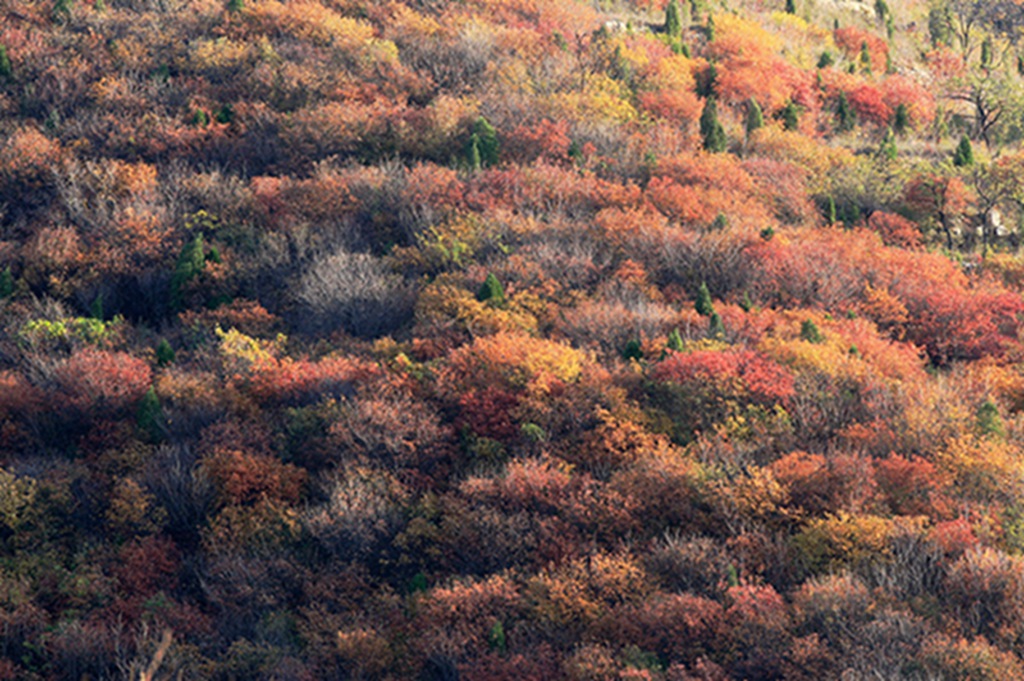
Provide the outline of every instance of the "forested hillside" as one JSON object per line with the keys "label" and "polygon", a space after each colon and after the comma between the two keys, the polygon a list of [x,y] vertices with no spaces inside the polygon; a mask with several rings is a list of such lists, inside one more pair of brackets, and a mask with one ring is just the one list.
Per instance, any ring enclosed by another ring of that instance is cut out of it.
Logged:
{"label": "forested hillside", "polygon": [[551,680],[997,680],[1024,679],[1024,257],[1024,4],[1014,0],[714,0],[0,0],[0,679]]}

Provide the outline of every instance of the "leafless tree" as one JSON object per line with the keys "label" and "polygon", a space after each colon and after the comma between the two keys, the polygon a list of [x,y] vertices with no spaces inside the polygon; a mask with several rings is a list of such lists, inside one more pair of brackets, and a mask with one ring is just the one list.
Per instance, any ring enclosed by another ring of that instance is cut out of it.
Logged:
{"label": "leafless tree", "polygon": [[407,320],[411,312],[411,297],[408,288],[400,277],[390,272],[381,259],[367,254],[352,253],[341,249],[314,261],[299,282],[297,297],[309,315],[302,325],[311,330],[327,330],[341,328],[357,336],[373,337],[393,330]]}

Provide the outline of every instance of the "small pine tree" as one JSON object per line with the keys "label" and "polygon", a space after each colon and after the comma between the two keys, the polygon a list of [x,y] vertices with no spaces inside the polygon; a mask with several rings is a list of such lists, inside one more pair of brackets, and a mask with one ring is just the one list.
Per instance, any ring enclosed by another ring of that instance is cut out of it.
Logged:
{"label": "small pine tree", "polygon": [[474,133],[470,136],[466,151],[466,163],[469,169],[474,172],[478,172],[482,167],[482,160],[480,150],[479,136]]}
{"label": "small pine tree", "polygon": [[162,338],[155,349],[155,355],[158,366],[162,367],[174,363],[176,357],[176,353],[166,338]]}
{"label": "small pine tree", "polygon": [[244,8],[244,0],[228,0],[227,7],[227,11],[230,13],[240,13]]}
{"label": "small pine tree", "polygon": [[60,23],[65,21],[70,18],[72,4],[72,0],[55,0],[53,7],[52,13],[54,21]]}
{"label": "small pine tree", "polygon": [[714,97],[709,97],[706,101],[700,120],[700,130],[703,140],[704,149],[712,153],[719,153],[726,150],[728,143],[724,129],[718,119],[716,102]]}
{"label": "small pine tree", "polygon": [[702,282],[699,288],[695,304],[695,308],[698,313],[703,316],[710,316],[715,312],[710,293],[706,283]]}
{"label": "small pine tree", "polygon": [[735,587],[739,585],[739,574],[734,564],[730,563],[726,569],[726,584],[730,587]]}
{"label": "small pine tree", "polygon": [[718,77],[717,72],[717,68],[714,63],[710,63],[704,71],[697,77],[696,90],[698,96],[707,99],[713,97]]}
{"label": "small pine tree", "polygon": [[164,432],[162,407],[154,388],[150,387],[139,402],[136,417],[136,422],[138,429],[148,441],[155,443],[163,439]]}
{"label": "small pine tree", "polygon": [[748,137],[755,131],[763,127],[764,121],[763,112],[755,98],[751,98],[748,103],[747,112],[745,123],[745,130]]}
{"label": "small pine tree", "polygon": [[944,6],[936,6],[929,11],[928,18],[928,25],[930,37],[933,47],[950,46],[952,33],[951,26],[951,15],[948,7]]}
{"label": "small pine tree", "polygon": [[894,161],[898,155],[898,151],[893,130],[888,127],[879,149],[879,157],[887,161]]}
{"label": "small pine tree", "polygon": [[825,206],[825,215],[828,225],[834,225],[837,220],[837,212],[836,205],[833,195],[828,195]]}
{"label": "small pine tree", "polygon": [[505,630],[500,620],[494,624],[489,633],[488,640],[488,645],[491,650],[503,654],[507,651],[507,640]]}
{"label": "small pine tree", "polygon": [[812,343],[821,343],[824,339],[815,323],[812,320],[808,319],[802,322],[800,332],[801,339]]}
{"label": "small pine tree", "polygon": [[859,56],[859,60],[862,70],[869,74],[872,69],[872,64],[870,52],[866,41],[862,41],[861,49]]}
{"label": "small pine tree", "polygon": [[503,288],[500,282],[493,273],[489,273],[482,284],[477,293],[477,300],[481,302],[485,302],[495,306],[500,306],[505,304],[505,296]]}
{"label": "small pine tree", "polygon": [[230,103],[226,103],[215,112],[214,117],[217,122],[225,125],[232,123],[235,117],[235,113],[233,107]]}
{"label": "small pine tree", "polygon": [[823,69],[832,66],[834,63],[834,58],[831,52],[826,50],[827,51],[822,52],[817,63],[817,69]]}
{"label": "small pine tree", "polygon": [[992,44],[991,39],[986,37],[981,46],[981,51],[980,64],[983,69],[989,69],[992,64]]}
{"label": "small pine tree", "polygon": [[842,206],[839,217],[841,222],[843,222],[845,226],[849,227],[858,223],[862,217],[861,207],[852,201],[847,201],[842,204]]}
{"label": "small pine tree", "polygon": [[705,28],[706,38],[708,42],[713,42],[716,37],[716,30],[714,20],[712,15],[708,14]]}
{"label": "small pine tree", "polygon": [[978,431],[983,437],[993,436],[998,437],[1004,437],[1005,433],[999,412],[997,406],[990,400],[986,400],[978,409],[976,413],[976,423]]}
{"label": "small pine tree", "polygon": [[209,117],[206,112],[201,109],[196,109],[194,112],[191,120],[191,124],[196,127],[206,127],[209,123]]}
{"label": "small pine tree", "polygon": [[0,44],[0,82],[1,82],[11,79],[13,75],[13,71],[6,47],[4,44]]}
{"label": "small pine tree", "polygon": [[743,295],[739,303],[740,308],[745,312],[749,312],[753,309],[754,305],[752,300],[748,291],[744,291]]}
{"label": "small pine tree", "polygon": [[667,349],[677,352],[683,351],[684,345],[680,332],[678,328],[675,328],[669,333],[666,345]]}
{"label": "small pine tree", "polygon": [[664,29],[666,34],[671,37],[677,38],[681,35],[682,29],[682,23],[680,7],[677,0],[670,0],[666,8]]}
{"label": "small pine tree", "polygon": [[471,134],[476,135],[481,167],[488,167],[497,165],[499,161],[500,144],[498,138],[496,130],[482,115],[475,120]]}
{"label": "small pine tree", "polygon": [[421,571],[415,574],[410,580],[408,586],[408,591],[412,594],[424,592],[429,588],[427,576]]}
{"label": "small pine tree", "polygon": [[903,135],[909,127],[909,113],[905,103],[899,103],[894,111],[892,130],[899,135]]}
{"label": "small pine tree", "polygon": [[796,131],[799,126],[799,116],[800,112],[798,106],[795,102],[789,101],[781,111],[780,114],[784,129],[788,131]]}
{"label": "small pine tree", "polygon": [[887,3],[883,0],[876,0],[874,8],[876,13],[877,19],[880,21],[884,21],[889,15],[889,9]]}
{"label": "small pine tree", "polygon": [[202,232],[184,245],[179,255],[174,272],[171,279],[171,292],[170,296],[172,309],[180,310],[184,304],[183,289],[187,283],[201,274],[204,268],[206,260],[205,253],[205,247]]}
{"label": "small pine tree", "polygon": [[853,130],[856,124],[856,114],[848,100],[845,92],[840,92],[839,98],[837,104],[836,114],[839,132],[847,132]]}
{"label": "small pine tree", "polygon": [[90,317],[102,321],[104,318],[104,297],[101,291],[96,297],[90,307]]}
{"label": "small pine tree", "polygon": [[785,5],[785,12],[789,14],[796,14],[795,0],[786,0]]}
{"label": "small pine tree", "polygon": [[953,164],[957,167],[968,167],[974,164],[974,160],[973,151],[971,143],[967,135],[963,135],[953,155]]}
{"label": "small pine tree", "polygon": [[643,353],[641,344],[638,339],[629,339],[625,345],[621,353],[623,358],[627,360],[639,360],[643,359]]}
{"label": "small pine tree", "polygon": [[0,274],[0,299],[5,299],[11,296],[14,291],[14,281],[10,266],[7,266]]}
{"label": "small pine tree", "polygon": [[714,339],[720,339],[724,337],[725,333],[725,329],[723,321],[717,312],[713,312],[709,318],[708,337]]}

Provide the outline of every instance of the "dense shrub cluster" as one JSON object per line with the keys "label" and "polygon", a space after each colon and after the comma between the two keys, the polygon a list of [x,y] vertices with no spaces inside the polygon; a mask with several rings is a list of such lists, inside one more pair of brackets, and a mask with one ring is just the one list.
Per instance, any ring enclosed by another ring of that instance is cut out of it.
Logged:
{"label": "dense shrub cluster", "polygon": [[1024,677],[1024,345],[1024,262],[1017,251],[1024,222],[1024,166],[1019,38],[1024,12],[1015,2],[848,3],[525,0],[228,0],[3,0],[0,20],[0,679],[705,679],[1011,679]]}

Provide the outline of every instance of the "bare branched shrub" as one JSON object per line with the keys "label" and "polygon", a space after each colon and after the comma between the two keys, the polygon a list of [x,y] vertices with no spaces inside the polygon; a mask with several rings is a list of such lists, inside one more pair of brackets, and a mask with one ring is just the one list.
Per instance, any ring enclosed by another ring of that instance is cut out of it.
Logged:
{"label": "bare branched shrub", "polygon": [[712,597],[718,596],[726,582],[729,571],[730,557],[715,541],[706,537],[687,537],[671,532],[666,534],[645,560],[645,566],[650,573],[655,576],[666,590],[681,593],[691,593]]}
{"label": "bare branched shrub", "polygon": [[196,457],[187,447],[171,446],[161,446],[154,454],[143,473],[143,481],[158,503],[167,513],[167,532],[180,543],[187,545],[198,541],[198,530],[205,522],[213,507],[215,491],[204,469],[197,465]]}
{"label": "bare branched shrub", "polygon": [[325,548],[338,555],[363,555],[383,539],[390,538],[398,529],[402,521],[401,504],[408,494],[398,481],[385,473],[380,473],[367,469],[354,467],[343,473],[338,473],[324,483],[327,498],[324,503],[311,509],[305,516],[305,524],[309,532],[320,541]]}
{"label": "bare branched shrub", "polygon": [[412,309],[410,293],[401,278],[389,272],[381,260],[370,255],[339,250],[313,262],[299,282],[297,297],[309,315],[303,325],[310,331],[320,331],[341,328],[352,334],[363,337],[375,337],[392,331],[409,319]]}

